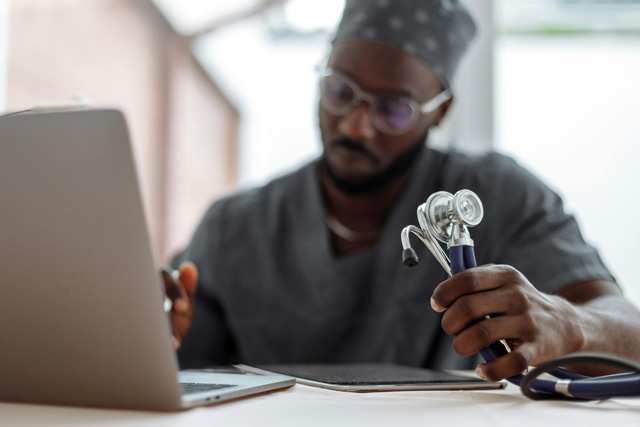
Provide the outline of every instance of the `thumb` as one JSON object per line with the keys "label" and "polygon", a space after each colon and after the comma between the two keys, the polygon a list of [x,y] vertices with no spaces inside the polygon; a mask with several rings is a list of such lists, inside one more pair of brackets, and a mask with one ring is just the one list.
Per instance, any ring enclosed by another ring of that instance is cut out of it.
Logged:
{"label": "thumb", "polygon": [[179,270],[179,280],[189,297],[191,299],[194,295],[197,287],[198,275],[198,271],[196,266],[191,262],[185,262],[180,265]]}

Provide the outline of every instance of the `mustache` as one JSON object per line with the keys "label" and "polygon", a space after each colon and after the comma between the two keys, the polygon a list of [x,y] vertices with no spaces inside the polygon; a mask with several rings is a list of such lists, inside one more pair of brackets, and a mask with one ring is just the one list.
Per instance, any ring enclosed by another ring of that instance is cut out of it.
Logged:
{"label": "mustache", "polygon": [[365,145],[360,141],[355,141],[348,138],[339,138],[341,139],[334,140],[331,144],[335,147],[342,147],[365,155],[369,157],[375,164],[379,164],[379,160],[377,156],[365,147]]}

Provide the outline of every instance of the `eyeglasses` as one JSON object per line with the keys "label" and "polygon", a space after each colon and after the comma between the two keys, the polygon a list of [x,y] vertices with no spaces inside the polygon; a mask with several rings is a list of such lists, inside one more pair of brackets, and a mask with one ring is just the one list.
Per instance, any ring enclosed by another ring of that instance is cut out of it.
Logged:
{"label": "eyeglasses", "polygon": [[376,129],[386,134],[397,135],[407,132],[421,114],[426,115],[435,111],[445,102],[451,98],[451,94],[448,90],[444,90],[426,103],[420,104],[412,97],[392,94],[371,94],[361,89],[357,83],[344,74],[330,68],[325,68],[322,75],[321,86],[321,106],[330,113],[339,116],[346,116],[363,101],[367,102],[370,120]]}

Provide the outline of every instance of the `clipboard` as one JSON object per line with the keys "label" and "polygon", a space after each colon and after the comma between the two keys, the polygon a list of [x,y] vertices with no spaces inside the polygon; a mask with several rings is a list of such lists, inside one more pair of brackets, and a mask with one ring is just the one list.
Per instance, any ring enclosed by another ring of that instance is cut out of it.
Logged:
{"label": "clipboard", "polygon": [[295,377],[297,383],[333,390],[351,392],[415,391],[430,390],[481,390],[502,389],[506,387],[507,382],[489,382],[476,377],[460,375],[445,371],[387,363],[330,363],[328,364],[277,364],[255,365],[234,365],[240,370],[247,373],[267,375],[284,375]]}

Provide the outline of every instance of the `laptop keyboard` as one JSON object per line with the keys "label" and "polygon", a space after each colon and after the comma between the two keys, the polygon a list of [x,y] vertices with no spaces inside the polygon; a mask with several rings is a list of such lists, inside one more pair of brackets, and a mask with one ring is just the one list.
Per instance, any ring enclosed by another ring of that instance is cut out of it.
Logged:
{"label": "laptop keyboard", "polygon": [[190,383],[180,383],[181,388],[182,390],[182,394],[189,394],[193,393],[204,392],[221,389],[232,387],[234,387],[237,385],[221,384],[217,384],[195,383]]}

